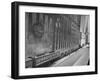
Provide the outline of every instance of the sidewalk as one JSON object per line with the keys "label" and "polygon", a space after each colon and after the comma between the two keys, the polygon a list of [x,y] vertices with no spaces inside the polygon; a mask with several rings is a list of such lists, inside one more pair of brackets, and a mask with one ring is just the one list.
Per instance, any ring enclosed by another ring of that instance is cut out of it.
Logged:
{"label": "sidewalk", "polygon": [[56,67],[61,66],[67,66],[80,65],[87,65],[89,58],[89,49],[87,45],[81,48],[75,52],[74,52],[68,56],[65,57],[57,61],[51,65],[51,67],[55,67],[58,66]]}

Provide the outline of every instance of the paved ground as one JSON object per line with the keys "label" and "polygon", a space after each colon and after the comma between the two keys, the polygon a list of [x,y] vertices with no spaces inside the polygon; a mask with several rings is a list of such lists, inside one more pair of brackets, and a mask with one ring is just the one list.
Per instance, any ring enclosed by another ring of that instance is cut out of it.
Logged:
{"label": "paved ground", "polygon": [[63,58],[55,62],[50,66],[53,67],[56,66],[54,67],[59,66],[67,66],[80,65],[87,65],[89,58],[89,48],[87,46],[83,46],[85,47],[81,48],[75,52],[71,54],[70,55]]}

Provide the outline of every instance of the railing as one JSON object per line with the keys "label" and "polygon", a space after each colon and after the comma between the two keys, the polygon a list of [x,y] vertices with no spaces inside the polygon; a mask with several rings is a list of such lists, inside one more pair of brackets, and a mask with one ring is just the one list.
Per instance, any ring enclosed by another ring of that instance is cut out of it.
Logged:
{"label": "railing", "polygon": [[38,57],[35,57],[36,62],[36,66],[40,65],[47,62],[57,58],[59,57],[60,53],[54,52],[53,53],[49,53],[42,55]]}
{"label": "railing", "polygon": [[30,68],[35,67],[36,67],[43,64],[53,60],[57,58],[61,58],[68,55],[72,52],[78,49],[78,46],[76,46],[71,49],[61,49],[51,53],[46,53],[39,56],[32,57],[28,57],[31,59],[28,61],[27,60],[26,67],[29,67],[27,68],[31,67]]}

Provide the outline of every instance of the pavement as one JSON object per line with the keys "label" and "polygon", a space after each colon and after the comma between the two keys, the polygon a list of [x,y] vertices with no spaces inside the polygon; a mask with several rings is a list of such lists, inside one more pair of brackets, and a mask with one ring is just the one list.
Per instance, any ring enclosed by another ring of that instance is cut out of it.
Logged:
{"label": "pavement", "polygon": [[89,60],[89,47],[90,46],[86,45],[85,46],[81,48],[67,56],[55,62],[50,66],[52,67],[65,66],[74,66],[83,65],[87,65]]}

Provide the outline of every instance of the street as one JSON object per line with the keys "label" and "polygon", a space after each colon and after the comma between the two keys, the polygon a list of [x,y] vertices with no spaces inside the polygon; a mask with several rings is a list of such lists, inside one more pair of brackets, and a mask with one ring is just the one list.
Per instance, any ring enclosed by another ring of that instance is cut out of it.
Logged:
{"label": "street", "polygon": [[56,66],[54,67],[59,66],[71,66],[75,65],[73,66],[78,65],[87,65],[89,60],[89,48],[85,46],[82,48],[81,48],[68,56],[65,57],[55,62],[50,66],[52,67]]}

